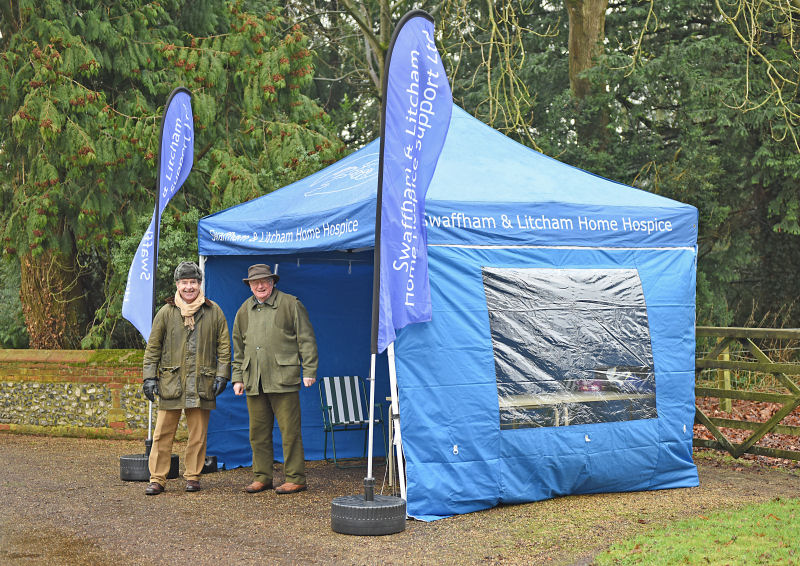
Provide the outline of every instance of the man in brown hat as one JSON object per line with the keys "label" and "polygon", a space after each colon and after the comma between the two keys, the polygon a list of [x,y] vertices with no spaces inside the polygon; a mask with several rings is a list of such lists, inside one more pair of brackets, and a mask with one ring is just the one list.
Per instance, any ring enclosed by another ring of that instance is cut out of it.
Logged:
{"label": "man in brown hat", "polygon": [[304,454],[301,433],[301,421],[299,392],[301,380],[307,388],[316,382],[318,358],[315,336],[306,309],[296,297],[279,291],[275,286],[279,279],[265,263],[249,266],[247,278],[242,279],[251,289],[253,296],[248,298],[237,311],[233,326],[234,357],[232,378],[235,395],[246,394],[253,459],[254,481],[244,489],[250,494],[273,488],[273,421],[277,420],[283,442],[285,482],[274,490],[280,494],[296,493],[306,489]]}

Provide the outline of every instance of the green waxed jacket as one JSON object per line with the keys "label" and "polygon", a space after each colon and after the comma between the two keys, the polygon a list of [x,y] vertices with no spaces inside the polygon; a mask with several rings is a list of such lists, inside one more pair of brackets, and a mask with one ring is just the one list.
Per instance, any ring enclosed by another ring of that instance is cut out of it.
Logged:
{"label": "green waxed jacket", "polygon": [[246,395],[258,395],[260,391],[267,393],[282,393],[300,390],[301,377],[316,378],[318,366],[318,356],[315,335],[305,307],[295,296],[284,293],[275,288],[264,304],[259,304],[252,295],[238,309],[233,326],[233,339],[234,355],[232,382],[244,382]]}
{"label": "green waxed jacket", "polygon": [[159,410],[191,408],[215,409],[214,381],[217,375],[229,379],[230,363],[230,343],[227,323],[221,308],[208,298],[195,315],[195,330],[190,332],[185,326],[179,307],[175,306],[174,299],[170,297],[154,319],[143,362],[143,379],[159,378]]}

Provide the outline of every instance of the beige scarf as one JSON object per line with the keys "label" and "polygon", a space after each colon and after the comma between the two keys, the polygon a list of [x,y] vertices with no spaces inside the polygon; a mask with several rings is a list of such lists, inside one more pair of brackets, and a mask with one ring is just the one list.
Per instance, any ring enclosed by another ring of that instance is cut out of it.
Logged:
{"label": "beige scarf", "polygon": [[183,300],[178,291],[176,292],[174,300],[176,306],[180,307],[181,314],[184,318],[184,325],[190,329],[188,330],[194,330],[195,322],[194,315],[201,307],[205,303],[205,298],[202,292],[199,293],[195,300],[191,303],[187,303]]}

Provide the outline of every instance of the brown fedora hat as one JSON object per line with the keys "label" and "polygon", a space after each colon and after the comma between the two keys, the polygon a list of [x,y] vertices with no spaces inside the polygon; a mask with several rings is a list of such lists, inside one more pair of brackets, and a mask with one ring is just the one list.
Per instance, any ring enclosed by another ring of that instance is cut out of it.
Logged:
{"label": "brown fedora hat", "polygon": [[266,278],[273,278],[276,284],[280,278],[277,274],[273,274],[269,266],[265,264],[256,264],[250,266],[248,269],[248,277],[243,279],[244,284],[249,284],[249,281]]}

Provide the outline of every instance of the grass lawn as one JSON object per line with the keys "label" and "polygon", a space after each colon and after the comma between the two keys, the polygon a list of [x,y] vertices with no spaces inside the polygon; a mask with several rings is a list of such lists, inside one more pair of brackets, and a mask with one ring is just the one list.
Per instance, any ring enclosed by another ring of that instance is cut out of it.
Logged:
{"label": "grass lawn", "polygon": [[607,551],[595,557],[595,563],[599,565],[614,564],[636,564],[659,565],[694,564],[745,565],[762,564],[767,565],[799,564],[800,558],[800,499],[776,498],[768,502],[729,510],[712,512],[707,515],[670,524],[615,544]]}

